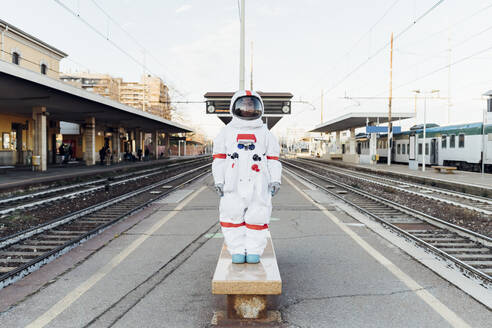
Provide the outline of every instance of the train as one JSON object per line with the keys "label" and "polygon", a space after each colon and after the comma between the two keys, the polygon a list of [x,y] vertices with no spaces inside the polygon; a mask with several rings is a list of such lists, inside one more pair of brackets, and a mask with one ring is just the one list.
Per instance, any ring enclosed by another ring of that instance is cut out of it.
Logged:
{"label": "train", "polygon": [[[492,174],[492,124],[474,123],[462,124],[446,126],[439,126],[436,124],[426,124],[426,138],[424,143],[423,138],[423,125],[418,125],[411,128],[407,131],[393,134],[392,158],[392,162],[397,163],[408,164],[410,159],[415,159],[422,164],[422,155],[425,150],[425,161],[427,165],[433,165],[454,166],[461,170],[480,172],[482,165],[482,159],[485,153],[484,171]],[[377,144],[377,153],[379,162],[387,162],[387,134],[378,135]],[[369,155],[369,135],[360,135],[357,139],[357,153],[360,155]],[[482,146],[485,141],[485,150],[483,153]],[[414,142],[413,146],[410,142]]]}

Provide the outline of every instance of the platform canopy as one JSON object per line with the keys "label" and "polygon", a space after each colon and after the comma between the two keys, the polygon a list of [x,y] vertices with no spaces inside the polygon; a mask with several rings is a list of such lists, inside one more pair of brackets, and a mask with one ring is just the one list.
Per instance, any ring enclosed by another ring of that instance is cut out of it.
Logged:
{"label": "platform canopy", "polygon": [[[289,115],[291,112],[291,100],[294,94],[287,92],[264,92],[258,91],[258,93],[262,99],[265,107],[265,111],[263,117],[264,121],[270,130],[284,115]],[[207,114],[215,114],[226,124],[231,121],[232,117],[229,110],[231,99],[235,92],[207,92],[204,96],[206,99],[206,110]]]}
{"label": "platform canopy", "polygon": [[[312,130],[309,132],[321,132],[328,133],[332,132],[348,130],[352,128],[358,128],[363,127],[367,125],[375,125],[388,122],[388,112],[355,112],[353,113],[349,113],[336,118],[318,125]],[[414,118],[416,114],[407,112],[405,113],[393,113],[392,115],[391,122],[405,119]]]}
{"label": "platform canopy", "polygon": [[64,121],[83,124],[87,117],[95,117],[96,124],[117,125],[127,128],[139,128],[145,131],[159,131],[172,133],[185,132],[192,132],[192,129],[180,124],[123,104],[91,92],[81,89],[58,80],[7,62],[0,61],[0,113],[26,116],[31,118],[33,107],[44,106],[49,114],[48,119],[53,120]]}

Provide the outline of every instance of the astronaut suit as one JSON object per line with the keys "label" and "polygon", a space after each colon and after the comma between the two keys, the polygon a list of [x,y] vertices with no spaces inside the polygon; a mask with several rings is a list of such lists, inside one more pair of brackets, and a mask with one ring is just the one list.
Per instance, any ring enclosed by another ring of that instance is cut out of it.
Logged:
{"label": "astronaut suit", "polygon": [[267,232],[272,209],[271,198],[279,191],[281,179],[281,164],[279,160],[280,147],[277,140],[264,124],[261,118],[264,110],[263,102],[260,96],[254,91],[242,90],[235,93],[231,100],[230,111],[234,118],[220,132],[214,141],[212,170],[217,193],[221,196],[220,201],[220,222],[226,245],[232,256],[232,263],[258,263],[267,243]]}

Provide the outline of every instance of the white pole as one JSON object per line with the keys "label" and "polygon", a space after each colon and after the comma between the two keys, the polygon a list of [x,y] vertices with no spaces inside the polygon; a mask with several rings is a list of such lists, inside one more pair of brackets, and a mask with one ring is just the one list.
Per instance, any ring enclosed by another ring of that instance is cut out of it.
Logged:
{"label": "white pole", "polygon": [[485,166],[484,165],[486,158],[486,137],[485,132],[486,116],[488,103],[487,105],[487,102],[483,112],[482,137],[482,158],[481,173],[482,177],[484,174],[484,170]]}
{"label": "white pole", "polygon": [[180,148],[181,140],[178,140],[178,158],[180,155]]}
{"label": "white pole", "polygon": [[240,38],[240,72],[239,89],[244,91],[245,87],[245,0],[241,0],[241,17]]}
{"label": "white pole", "polygon": [[426,161],[425,157],[426,153],[426,96],[424,96],[424,117],[423,136],[423,140],[422,149],[423,147],[422,154],[422,171],[425,172],[425,165]]}

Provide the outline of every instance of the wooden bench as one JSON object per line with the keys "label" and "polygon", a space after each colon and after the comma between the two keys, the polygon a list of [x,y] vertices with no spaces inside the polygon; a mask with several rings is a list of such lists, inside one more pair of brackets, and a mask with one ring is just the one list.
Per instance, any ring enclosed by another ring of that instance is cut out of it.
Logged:
{"label": "wooden bench", "polygon": [[342,160],[343,158],[343,154],[331,154],[329,155],[331,160]]}
{"label": "wooden bench", "polygon": [[267,311],[267,295],[277,295],[281,294],[282,288],[282,283],[278,267],[275,253],[270,235],[269,234],[266,247],[259,264],[232,264],[232,260],[225,244],[223,245],[215,272],[212,281],[212,293],[218,295],[227,295],[227,311],[226,315],[223,311],[216,311],[212,322],[216,324],[225,320],[233,320],[242,319],[266,322],[280,322],[280,314],[276,311]]}
{"label": "wooden bench", "polygon": [[0,174],[2,174],[6,173],[6,171],[10,169],[14,169],[16,167],[14,166],[0,166]]}
{"label": "wooden bench", "polygon": [[432,168],[439,172],[444,173],[453,173],[454,170],[457,170],[457,167],[447,166],[431,166],[431,168]]}

